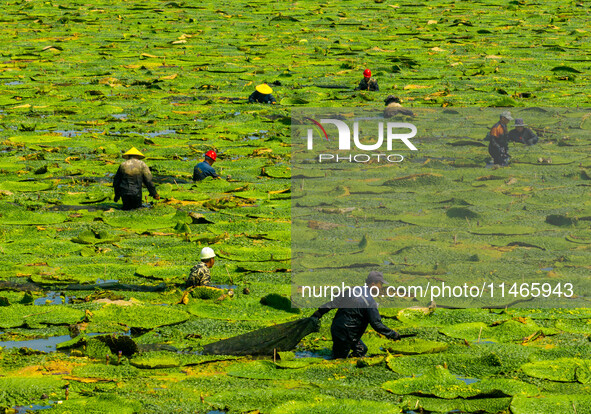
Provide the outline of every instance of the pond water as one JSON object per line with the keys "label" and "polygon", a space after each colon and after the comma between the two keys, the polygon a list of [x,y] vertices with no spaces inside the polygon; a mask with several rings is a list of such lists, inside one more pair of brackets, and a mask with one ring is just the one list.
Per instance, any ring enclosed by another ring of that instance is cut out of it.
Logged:
{"label": "pond water", "polygon": [[319,358],[327,360],[331,359],[331,355],[316,352],[308,351],[296,351],[298,352],[294,352],[295,358]]}
{"label": "pond water", "polygon": [[235,289],[239,286],[235,285],[232,285],[223,284],[219,285],[213,285],[211,286],[220,289]]}
{"label": "pond water", "polygon": [[71,339],[70,335],[65,335],[61,336],[57,336],[48,338],[42,338],[29,340],[19,341],[8,341],[0,342],[0,347],[7,349],[20,348],[24,347],[39,351],[48,352],[56,351],[56,345],[62,342],[67,341]]}
{"label": "pond water", "polygon": [[62,297],[59,292],[49,291],[46,296],[35,299],[34,304],[37,305],[57,305],[68,304],[71,302],[71,298],[67,296]]}
{"label": "pond water", "polygon": [[[69,335],[61,335],[63,336],[58,336],[46,338],[41,338],[28,340],[14,341],[6,341],[0,342],[0,348],[9,349],[28,348],[34,350],[46,352],[53,352],[57,351],[56,346],[57,344],[68,341],[73,338]],[[116,334],[119,335],[131,336],[130,332],[125,333],[119,332],[111,332],[107,333],[86,333],[87,337],[95,336]]]}
{"label": "pond water", "polygon": [[[52,405],[48,405],[30,404],[31,405],[19,406],[15,406],[11,409],[15,410],[15,414],[24,414],[32,411],[36,411],[47,410],[53,408],[53,406]],[[48,401],[49,404],[55,404],[55,402],[53,401]]]}
{"label": "pond water", "polygon": [[477,378],[463,377],[456,375],[456,379],[463,381],[466,385],[469,385],[477,382],[481,380]]}
{"label": "pond water", "polygon": [[115,283],[119,283],[119,280],[111,279],[107,279],[105,280],[101,279],[97,279],[96,282],[96,284],[106,284]]}
{"label": "pond water", "polygon": [[163,135],[176,134],[176,130],[167,129],[165,130],[148,133],[147,133],[140,134],[146,136],[151,138],[161,136]]}
{"label": "pond water", "polygon": [[266,138],[267,134],[270,131],[266,130],[260,130],[258,131],[248,135],[247,136],[244,140],[255,140],[262,139]]}

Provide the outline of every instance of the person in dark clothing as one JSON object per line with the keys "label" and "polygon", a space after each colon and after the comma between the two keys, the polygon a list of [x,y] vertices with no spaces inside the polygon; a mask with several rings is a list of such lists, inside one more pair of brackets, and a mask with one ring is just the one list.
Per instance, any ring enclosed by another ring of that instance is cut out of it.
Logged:
{"label": "person in dark clothing", "polygon": [[119,167],[113,179],[113,185],[115,194],[114,201],[116,202],[121,198],[123,205],[123,210],[130,210],[139,208],[142,204],[142,185],[146,186],[150,194],[155,200],[161,199],[152,182],[152,175],[147,165],[141,159],[146,157],[134,147],[122,155],[126,160]]}
{"label": "person in dark clothing", "polygon": [[415,114],[410,110],[403,108],[401,104],[401,100],[397,97],[393,95],[389,95],[384,101],[386,106],[383,113],[384,118],[389,118],[400,115],[413,116]]}
{"label": "person in dark clothing", "polygon": [[527,128],[527,124],[524,123],[523,119],[517,118],[515,121],[515,128],[508,133],[508,140],[512,142],[517,142],[522,143],[529,146],[533,145],[537,143],[539,139],[537,135],[531,129]]}
{"label": "person in dark clothing", "polygon": [[508,134],[507,125],[513,119],[509,111],[505,111],[500,114],[500,119],[491,129],[487,137],[490,140],[488,150],[493,159],[494,163],[503,166],[507,166],[510,158],[508,151]]}
{"label": "person in dark clothing", "polygon": [[389,328],[382,323],[380,314],[377,308],[377,304],[370,294],[373,286],[379,289],[386,283],[381,272],[371,271],[366,280],[367,289],[364,293],[368,293],[358,297],[354,294],[354,290],[345,293],[339,297],[323,305],[311,316],[320,318],[332,309],[339,308],[332,322],[331,329],[333,344],[333,358],[362,357],[366,355],[368,349],[361,339],[369,324],[374,330],[390,339],[396,340],[400,339],[400,335],[395,331]]}
{"label": "person in dark clothing", "polygon": [[263,84],[256,86],[255,91],[249,97],[249,103],[259,103],[272,104],[276,104],[276,101],[272,94],[273,90],[266,84]]}
{"label": "person in dark clothing", "polygon": [[360,82],[358,86],[355,90],[379,91],[379,87],[376,79],[375,78],[371,78],[371,70],[369,69],[365,69],[364,74],[363,72],[364,77]]}
{"label": "person in dark clothing", "polygon": [[203,180],[208,177],[212,177],[214,179],[219,179],[220,177],[212,166],[217,159],[217,155],[215,151],[211,150],[205,154],[204,162],[199,163],[194,167],[193,178],[194,181],[199,181]]}

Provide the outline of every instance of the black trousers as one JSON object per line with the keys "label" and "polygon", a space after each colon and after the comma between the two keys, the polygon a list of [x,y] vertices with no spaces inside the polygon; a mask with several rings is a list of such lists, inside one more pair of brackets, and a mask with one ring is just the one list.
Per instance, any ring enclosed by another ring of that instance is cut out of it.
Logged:
{"label": "black trousers", "polygon": [[[338,359],[343,359],[349,357],[362,357],[367,354],[368,348],[361,339],[357,339],[351,336],[351,330],[346,327],[337,325],[331,325],[331,332],[333,343],[332,352],[333,350],[333,358]],[[357,336],[354,333],[353,336]]]}
{"label": "black trousers", "polygon": [[333,358],[338,359],[344,359],[350,357],[362,357],[367,354],[368,348],[360,339],[356,341],[344,341],[333,338]]}
{"label": "black trousers", "polygon": [[142,198],[141,193],[138,197],[138,195],[122,195],[121,197],[123,205],[122,209],[125,210],[130,210],[140,208],[142,205]]}
{"label": "black trousers", "polygon": [[490,154],[494,161],[494,163],[503,166],[507,166],[509,162],[510,157],[508,153],[508,146],[501,146],[493,144],[491,140],[491,142],[488,149]]}

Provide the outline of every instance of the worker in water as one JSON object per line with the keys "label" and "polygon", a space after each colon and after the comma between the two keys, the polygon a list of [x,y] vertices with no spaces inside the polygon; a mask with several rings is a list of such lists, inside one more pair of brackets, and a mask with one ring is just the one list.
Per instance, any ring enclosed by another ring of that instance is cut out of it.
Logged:
{"label": "worker in water", "polygon": [[123,205],[123,210],[130,210],[139,208],[142,204],[142,185],[145,185],[149,192],[150,196],[157,200],[161,199],[152,182],[152,175],[147,165],[141,160],[146,157],[134,147],[122,155],[126,160],[119,167],[113,179],[113,186],[115,194],[114,202],[117,202],[121,197]]}
{"label": "worker in water", "polygon": [[395,331],[389,328],[382,323],[380,314],[371,292],[379,291],[386,283],[381,272],[371,271],[366,279],[365,287],[355,287],[362,289],[362,295],[356,296],[355,289],[351,289],[339,297],[323,305],[311,317],[320,318],[332,309],[339,308],[332,322],[331,329],[333,344],[333,358],[362,357],[367,353],[368,349],[361,339],[369,324],[377,332],[390,339],[396,340],[400,339],[400,335]]}
{"label": "worker in water", "polygon": [[491,129],[487,136],[490,141],[488,149],[489,153],[492,157],[495,164],[502,166],[508,166],[510,157],[508,151],[508,131],[507,126],[512,119],[513,121],[510,111],[505,111],[500,114],[500,119]]}
{"label": "worker in water", "polygon": [[522,118],[516,118],[514,126],[515,128],[508,133],[508,140],[512,142],[517,142],[522,143],[529,146],[533,145],[537,143],[539,139],[535,132],[528,128],[527,127]]}
{"label": "worker in water", "polygon": [[220,177],[212,166],[217,159],[217,155],[215,151],[211,150],[206,152],[205,156],[203,161],[199,163],[194,167],[193,176],[193,181],[199,181],[203,180],[208,177],[212,177],[214,179],[219,179]]}
{"label": "worker in water", "polygon": [[255,90],[249,97],[249,103],[259,103],[272,104],[276,104],[276,101],[272,94],[273,90],[269,85],[265,84],[261,84],[256,86]]}
{"label": "worker in water", "polygon": [[403,108],[401,104],[401,100],[397,97],[393,95],[389,95],[384,101],[386,106],[383,113],[384,118],[388,118],[393,117],[399,115],[414,116],[414,114],[411,110]]}
{"label": "worker in water", "polygon": [[186,282],[186,287],[189,288],[195,286],[209,286],[211,281],[210,273],[210,269],[214,266],[216,256],[212,248],[208,247],[204,247],[201,251],[200,256],[200,262],[191,268],[190,274]]}
{"label": "worker in water", "polygon": [[358,86],[355,90],[356,90],[379,91],[379,87],[376,79],[372,78],[372,74],[370,69],[366,69],[363,73],[363,78],[360,82]]}

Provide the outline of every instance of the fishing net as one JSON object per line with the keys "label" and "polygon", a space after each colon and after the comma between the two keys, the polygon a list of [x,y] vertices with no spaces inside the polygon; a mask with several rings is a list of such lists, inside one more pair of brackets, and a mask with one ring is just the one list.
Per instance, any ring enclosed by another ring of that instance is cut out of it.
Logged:
{"label": "fishing net", "polygon": [[317,318],[309,317],[293,321],[260,329],[255,331],[209,344],[204,346],[204,353],[212,355],[273,355],[274,351],[289,351],[295,348],[302,338],[314,332],[318,332],[321,324]]}

